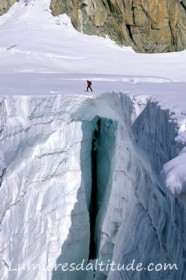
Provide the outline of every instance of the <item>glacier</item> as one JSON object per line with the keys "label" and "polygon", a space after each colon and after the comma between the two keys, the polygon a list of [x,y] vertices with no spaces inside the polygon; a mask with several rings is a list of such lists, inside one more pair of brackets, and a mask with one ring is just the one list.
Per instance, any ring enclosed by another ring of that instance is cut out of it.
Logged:
{"label": "glacier", "polygon": [[[102,38],[79,33],[73,28],[69,18],[65,15],[53,17],[49,8],[50,0],[19,0],[8,12],[0,18],[0,85],[0,215],[0,274],[2,280],[126,280],[186,280],[186,232],[185,203],[186,179],[185,174],[186,152],[186,105],[185,88],[186,52],[148,55],[134,53],[130,48],[120,48],[107,38]],[[133,268],[113,271],[105,268],[112,262]],[[154,263],[159,269],[165,263],[174,265],[172,269],[147,270],[148,265]],[[87,78],[93,80],[93,95],[84,92]],[[104,263],[104,270],[96,269],[96,262]],[[77,265],[78,269],[67,270],[67,264]],[[93,265],[94,269],[81,269],[81,264],[89,266]],[[137,271],[133,266],[142,263],[143,269]]]}
{"label": "glacier", "polygon": [[[186,279],[186,216],[185,190],[175,195],[165,184],[166,165],[179,156],[183,156],[184,142],[178,141],[177,137],[179,128],[177,123],[171,116],[171,112],[160,107],[158,103],[148,98],[138,98],[119,93],[106,93],[95,98],[84,96],[14,96],[1,98],[0,160],[1,175],[0,188],[0,267],[1,279],[57,280],[98,279],[118,280],[127,279],[146,279],[150,280],[161,279]],[[60,269],[63,263],[91,263],[97,259],[105,263],[112,261],[121,264],[129,264],[134,260],[147,266],[149,262],[176,264],[178,269],[161,271],[131,270],[104,271],[69,271]]]}

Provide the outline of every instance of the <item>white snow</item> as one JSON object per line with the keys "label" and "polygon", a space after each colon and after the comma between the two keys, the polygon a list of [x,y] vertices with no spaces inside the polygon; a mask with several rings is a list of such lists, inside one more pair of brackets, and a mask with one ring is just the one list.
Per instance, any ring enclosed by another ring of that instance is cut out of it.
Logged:
{"label": "white snow", "polygon": [[[186,216],[185,202],[186,178],[186,52],[159,54],[137,54],[131,48],[119,47],[109,39],[79,33],[72,26],[68,17],[64,15],[53,17],[49,8],[50,0],[30,1],[21,0],[12,7],[7,14],[0,17],[0,108],[0,224],[0,267],[2,279],[56,280],[61,279],[73,280],[82,279],[93,279],[93,273],[55,273],[44,269],[9,271],[10,267],[38,264],[43,268],[66,262],[79,262],[83,259],[88,260],[90,235],[89,224],[89,213],[91,189],[91,155],[92,135],[95,128],[95,117],[99,116],[102,120],[101,135],[99,139],[99,159],[97,163],[100,171],[98,183],[100,208],[96,221],[96,242],[99,260],[113,259],[119,262],[130,262],[134,258],[147,264],[149,255],[154,262],[177,262],[180,272],[165,272],[158,279],[185,279],[184,261],[182,257],[186,249],[186,229],[183,222]],[[156,272],[150,274],[132,272],[129,279],[140,279],[157,280]],[[121,280],[130,276],[125,273],[109,273],[108,280]],[[86,93],[86,79],[92,79],[94,93]],[[104,273],[97,273],[96,279],[105,279]]]}
{"label": "white snow", "polygon": [[185,166],[186,160],[186,150],[184,147],[183,149],[178,156],[171,160],[163,166],[162,174],[165,178],[165,183],[168,188],[173,192],[171,193],[178,193],[178,194],[182,193],[186,193],[186,164]]}

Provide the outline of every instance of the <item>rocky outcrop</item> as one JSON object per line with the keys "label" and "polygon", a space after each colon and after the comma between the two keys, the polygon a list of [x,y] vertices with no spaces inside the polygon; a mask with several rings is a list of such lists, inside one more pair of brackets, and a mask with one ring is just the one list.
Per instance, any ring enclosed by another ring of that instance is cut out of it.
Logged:
{"label": "rocky outcrop", "polygon": [[[186,48],[186,0],[154,0],[152,1],[140,0],[62,0],[51,0],[50,7],[54,16],[65,13],[69,15],[75,28],[79,31],[92,35],[107,36],[121,45],[132,46],[137,52],[160,52],[179,51]],[[20,0],[0,0],[0,15],[4,14],[14,3]],[[29,1],[25,0],[25,4]]]}
{"label": "rocky outcrop", "polygon": [[16,0],[0,0],[0,15],[2,15],[7,12],[10,7],[16,2],[19,2]]}
{"label": "rocky outcrop", "polygon": [[70,17],[75,28],[82,32],[89,34],[96,34],[102,36],[108,36],[121,45],[132,46],[137,52],[160,52],[179,51],[186,48],[186,0],[181,1],[177,0],[155,0],[153,1],[139,0],[62,0],[51,0],[51,7],[53,15],[58,15],[66,12]]}

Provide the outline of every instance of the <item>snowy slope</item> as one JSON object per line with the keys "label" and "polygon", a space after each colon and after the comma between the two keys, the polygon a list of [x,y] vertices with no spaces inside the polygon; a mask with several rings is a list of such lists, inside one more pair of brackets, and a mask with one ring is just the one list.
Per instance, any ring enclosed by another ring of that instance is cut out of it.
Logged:
{"label": "snowy slope", "polygon": [[44,0],[38,1],[30,0],[26,6],[23,0],[14,5],[7,14],[1,17],[0,22],[1,41],[0,45],[1,55],[1,65],[5,68],[1,69],[1,73],[29,72],[44,73],[48,72],[61,73],[83,73],[120,75],[127,76],[145,77],[144,80],[152,82],[158,80],[162,81],[167,80],[172,80],[185,81],[185,77],[184,73],[185,67],[185,52],[148,55],[134,53],[132,49],[124,47],[120,48],[108,39],[99,38],[95,36],[89,36],[78,33],[71,25],[70,20],[64,15],[57,17],[52,16],[48,7],[51,0]]}
{"label": "snowy slope", "polygon": [[[96,272],[95,279],[141,279],[145,280],[166,279],[185,279],[186,230],[184,221],[186,216],[185,202],[186,170],[185,144],[186,138],[186,52],[148,55],[134,53],[130,48],[120,48],[108,39],[85,35],[77,32],[66,15],[54,18],[49,9],[50,0],[22,0],[11,8],[9,12],[0,18],[0,92],[1,96],[0,163],[0,199],[2,203],[0,211],[0,260],[1,278],[14,280],[57,279],[73,280],[82,279],[93,279],[93,274],[80,271],[68,272],[54,271],[55,265],[67,262],[79,263],[83,259],[88,260],[90,252],[91,234],[94,236],[92,245],[97,253],[96,257],[106,262],[112,259],[119,263],[129,263],[134,259],[145,264],[166,262],[177,263],[178,271],[152,272]],[[93,95],[85,92],[87,77],[93,81]],[[93,186],[98,193],[96,206],[91,214]],[[32,264],[41,266],[33,269],[10,270],[19,266],[25,267]],[[90,224],[94,224],[95,235],[90,229]],[[92,180],[96,173],[97,181],[93,185]],[[94,150],[94,145],[97,161],[93,162]]]}

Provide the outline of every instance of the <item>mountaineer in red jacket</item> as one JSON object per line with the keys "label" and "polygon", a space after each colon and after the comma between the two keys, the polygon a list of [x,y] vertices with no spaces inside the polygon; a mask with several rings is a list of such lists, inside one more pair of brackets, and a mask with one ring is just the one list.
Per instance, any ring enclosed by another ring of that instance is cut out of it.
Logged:
{"label": "mountaineer in red jacket", "polygon": [[87,93],[89,88],[91,91],[93,91],[91,87],[92,83],[91,81],[87,80]]}

